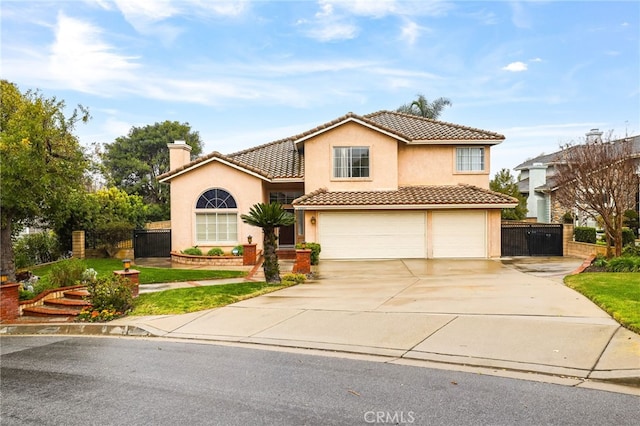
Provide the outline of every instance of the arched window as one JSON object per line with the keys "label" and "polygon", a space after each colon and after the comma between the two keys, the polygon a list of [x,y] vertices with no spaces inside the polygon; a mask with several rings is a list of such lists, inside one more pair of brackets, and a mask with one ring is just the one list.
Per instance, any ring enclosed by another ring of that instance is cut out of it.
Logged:
{"label": "arched window", "polygon": [[196,241],[198,244],[233,243],[237,242],[238,219],[237,206],[236,202],[232,195],[226,190],[218,188],[206,190],[198,199],[196,205]]}
{"label": "arched window", "polygon": [[210,189],[201,195],[196,205],[196,209],[208,209],[237,208],[235,200],[228,192],[222,189]]}

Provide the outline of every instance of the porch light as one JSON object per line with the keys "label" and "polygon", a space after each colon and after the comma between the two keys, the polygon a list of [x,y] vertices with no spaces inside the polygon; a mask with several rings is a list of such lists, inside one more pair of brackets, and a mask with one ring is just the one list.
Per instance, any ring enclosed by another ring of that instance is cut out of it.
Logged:
{"label": "porch light", "polygon": [[123,259],[122,264],[123,262],[124,271],[127,272],[128,272],[130,267],[131,267],[131,260],[127,258],[125,259]]}
{"label": "porch light", "polygon": [[252,242],[252,235],[248,235],[247,239],[249,244],[253,243]]}
{"label": "porch light", "polygon": [[313,225],[317,224],[316,223],[316,219],[315,216],[312,216],[310,219],[310,223]]}
{"label": "porch light", "polygon": [[0,284],[4,284],[8,282],[8,279],[9,275],[7,273],[3,272],[0,275]]}

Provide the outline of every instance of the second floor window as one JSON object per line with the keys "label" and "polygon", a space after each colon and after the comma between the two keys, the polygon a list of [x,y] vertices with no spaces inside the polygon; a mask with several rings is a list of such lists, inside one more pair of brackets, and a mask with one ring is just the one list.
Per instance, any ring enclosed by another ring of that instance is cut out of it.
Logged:
{"label": "second floor window", "polygon": [[369,147],[333,147],[333,178],[368,178],[370,175],[369,159]]}
{"label": "second floor window", "polygon": [[456,149],[456,171],[460,172],[469,171],[485,171],[484,147],[461,147]]}

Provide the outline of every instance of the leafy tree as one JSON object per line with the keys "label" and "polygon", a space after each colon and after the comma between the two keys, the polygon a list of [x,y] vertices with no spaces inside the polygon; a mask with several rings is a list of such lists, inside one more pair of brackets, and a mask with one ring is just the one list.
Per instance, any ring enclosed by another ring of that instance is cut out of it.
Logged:
{"label": "leafy tree", "polygon": [[104,188],[94,192],[84,192],[76,191],[70,197],[67,208],[69,211],[68,215],[63,216],[61,220],[55,224],[54,228],[64,246],[70,248],[72,230],[98,231],[107,231],[112,224],[127,224],[130,229],[137,228],[143,228],[147,219],[147,210],[148,206],[144,204],[140,196],[128,194],[123,190],[113,187]]}
{"label": "leafy tree", "polygon": [[119,137],[113,143],[105,144],[105,151],[103,155],[103,164],[109,183],[125,191],[129,194],[141,196],[146,204],[154,206],[150,208],[155,217],[149,219],[156,220],[169,219],[169,189],[167,185],[160,184],[157,180],[158,176],[169,171],[169,157],[167,144],[172,143],[176,140],[184,140],[192,149],[191,154],[193,159],[202,153],[202,143],[198,132],[192,132],[189,124],[175,121],[165,121],[142,127],[132,127],[127,136]]}
{"label": "leafy tree", "polygon": [[527,213],[526,203],[526,199],[520,192],[515,178],[508,169],[503,168],[498,172],[490,182],[490,190],[508,195],[517,199],[519,204],[514,208],[508,208],[502,209],[501,215],[502,219],[511,220],[521,220],[525,218]]}
{"label": "leafy tree", "polygon": [[47,98],[39,92],[29,90],[22,94],[14,83],[2,79],[0,90],[1,99],[0,112],[0,156],[2,163],[0,170],[0,220],[1,224],[0,243],[0,267],[11,279],[15,279],[15,263],[11,234],[20,227],[37,221],[46,222],[63,212],[72,193],[82,189],[86,162],[77,138],[71,133],[79,121],[86,122],[89,118],[88,111],[79,105],[67,118],[64,113],[65,103],[54,98]]}
{"label": "leafy tree", "polygon": [[408,104],[404,104],[397,109],[397,112],[405,113],[431,119],[437,120],[446,106],[451,106],[452,104],[448,98],[441,97],[436,99],[432,102],[429,102],[424,95],[418,93],[417,99]]}
{"label": "leafy tree", "polygon": [[273,203],[267,204],[263,203],[259,203],[252,206],[248,214],[241,215],[241,219],[246,223],[250,225],[262,228],[263,232],[264,260],[263,267],[265,278],[268,283],[277,283],[281,282],[279,271],[279,265],[276,251],[277,245],[277,238],[275,234],[275,229],[282,226],[288,226],[293,224],[295,220],[292,214],[284,210],[281,204],[277,203]]}
{"label": "leafy tree", "polygon": [[561,160],[558,165],[555,177],[556,197],[559,203],[569,209],[575,208],[592,217],[601,218],[607,244],[608,256],[613,242],[615,249],[615,256],[620,256],[622,252],[624,213],[635,206],[635,196],[639,183],[633,147],[633,140],[624,140],[612,141],[610,136],[604,140],[587,140],[582,144],[568,144],[561,150]]}

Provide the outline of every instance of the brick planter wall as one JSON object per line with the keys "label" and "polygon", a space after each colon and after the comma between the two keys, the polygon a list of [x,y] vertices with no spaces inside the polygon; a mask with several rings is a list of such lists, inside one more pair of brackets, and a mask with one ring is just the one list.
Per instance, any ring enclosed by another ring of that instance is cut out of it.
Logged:
{"label": "brick planter wall", "polygon": [[13,320],[19,316],[19,283],[6,283],[1,285],[0,286],[0,321]]}
{"label": "brick planter wall", "polygon": [[140,271],[132,269],[127,270],[129,271],[121,270],[117,270],[112,272],[116,275],[127,279],[130,281],[131,289],[131,293],[134,298],[139,296],[139,277]]}
{"label": "brick planter wall", "polygon": [[257,261],[257,248],[256,244],[244,244],[243,247],[243,265],[255,265]]}
{"label": "brick planter wall", "polygon": [[243,256],[197,256],[182,254],[183,253],[171,252],[171,261],[176,263],[194,265],[221,266],[243,266]]}
{"label": "brick planter wall", "polygon": [[296,258],[295,263],[293,267],[293,273],[302,274],[309,274],[311,271],[311,254],[312,250],[308,249],[297,249],[296,252]]}

